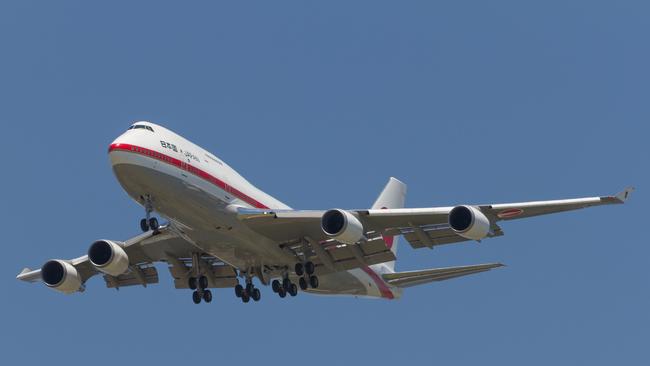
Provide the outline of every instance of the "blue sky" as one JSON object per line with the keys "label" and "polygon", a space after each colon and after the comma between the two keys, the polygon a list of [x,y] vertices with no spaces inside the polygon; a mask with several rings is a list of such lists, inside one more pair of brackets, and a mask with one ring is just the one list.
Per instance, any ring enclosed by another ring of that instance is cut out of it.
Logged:
{"label": "blue sky", "polygon": [[[167,364],[182,362],[247,363],[303,362],[314,365],[366,363],[381,364],[545,364],[640,365],[650,361],[647,211],[650,61],[648,3],[640,1],[559,1],[267,2],[165,2],[7,1],[0,3],[0,113],[5,161],[0,187],[4,233],[0,277],[4,296],[0,297],[0,359],[3,364],[39,364],[45,361],[108,365],[117,361]],[[23,266],[39,267],[46,259],[81,256],[96,238],[125,239],[137,233],[141,209],[122,192],[110,170],[105,149],[132,121],[144,119],[163,124],[221,157],[264,190],[296,208],[368,207],[392,174],[409,184],[407,203],[410,207],[560,198],[614,193],[632,183],[638,188],[628,205],[587,210],[503,224],[507,236],[483,242],[416,251],[401,242],[397,270],[404,270],[499,261],[508,266],[490,273],[409,289],[400,301],[300,296],[282,301],[265,288],[261,303],[242,305],[229,290],[217,290],[212,305],[193,305],[188,291],[174,291],[169,273],[160,265],[161,284],[147,288],[105,289],[100,278],[92,279],[85,294],[69,296],[13,279]]]}

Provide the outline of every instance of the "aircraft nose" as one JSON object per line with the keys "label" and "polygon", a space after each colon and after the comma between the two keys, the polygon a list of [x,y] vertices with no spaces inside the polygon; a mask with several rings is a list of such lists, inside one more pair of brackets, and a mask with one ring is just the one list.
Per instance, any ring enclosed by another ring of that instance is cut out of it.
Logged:
{"label": "aircraft nose", "polygon": [[121,135],[108,145],[108,153],[111,165],[115,165],[124,159],[120,157],[119,151],[127,151],[130,147],[130,145],[125,143]]}

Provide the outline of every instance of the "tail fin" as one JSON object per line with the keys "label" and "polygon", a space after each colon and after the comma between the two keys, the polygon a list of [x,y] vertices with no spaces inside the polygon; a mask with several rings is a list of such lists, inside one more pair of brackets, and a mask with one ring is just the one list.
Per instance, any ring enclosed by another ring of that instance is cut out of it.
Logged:
{"label": "tail fin", "polygon": [[[405,198],[407,189],[404,183],[393,177],[391,177],[381,193],[371,208],[374,209],[403,208],[405,203]],[[397,239],[393,237],[389,237],[385,236],[384,239],[387,245],[396,256],[397,254]],[[389,270],[394,271],[395,262],[393,261],[385,264],[391,269]]]}

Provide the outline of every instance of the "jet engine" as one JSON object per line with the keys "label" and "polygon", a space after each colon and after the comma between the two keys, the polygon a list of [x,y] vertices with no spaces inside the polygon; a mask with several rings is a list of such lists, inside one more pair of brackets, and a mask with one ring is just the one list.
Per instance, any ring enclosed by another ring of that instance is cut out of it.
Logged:
{"label": "jet engine", "polygon": [[488,218],[479,210],[471,206],[456,206],[449,213],[448,221],[451,228],[459,235],[467,239],[476,240],[480,240],[486,237],[489,233],[491,224]]}
{"label": "jet engine", "polygon": [[81,289],[82,285],[82,280],[75,267],[71,264],[62,260],[50,260],[43,265],[41,269],[41,277],[44,283],[49,287],[58,291],[69,294],[69,293],[73,293]]}
{"label": "jet engine", "polygon": [[339,209],[333,209],[325,212],[321,219],[321,228],[326,235],[340,242],[348,244],[354,244],[363,238],[364,234],[364,229],[362,224],[354,215],[347,211]]}
{"label": "jet engine", "polygon": [[129,260],[128,256],[122,247],[116,243],[108,240],[100,240],[93,243],[88,250],[88,256],[91,263],[96,269],[106,274],[113,276],[119,276],[127,271],[129,264]]}

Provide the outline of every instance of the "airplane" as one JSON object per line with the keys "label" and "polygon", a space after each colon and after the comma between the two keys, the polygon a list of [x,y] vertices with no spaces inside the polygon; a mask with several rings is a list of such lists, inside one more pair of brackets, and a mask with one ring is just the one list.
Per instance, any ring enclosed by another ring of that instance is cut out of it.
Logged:
{"label": "airplane", "polygon": [[[177,134],[157,124],[141,121],[135,123],[109,145],[108,152],[114,175],[127,194],[144,208],[144,217],[140,222],[141,234],[124,241],[101,239],[91,244],[86,255],[71,259],[51,259],[36,271],[25,267],[16,279],[29,282],[42,282],[48,287],[66,294],[84,292],[88,279],[101,274],[108,289],[158,283],[157,261],[166,263],[177,289],[191,289],[194,304],[212,302],[212,288],[232,288],[243,303],[261,300],[261,292],[254,282],[255,278],[282,298],[298,295],[298,288],[306,293],[392,299],[400,298],[405,288],[487,271],[504,266],[500,263],[492,263],[401,272],[395,271],[398,237],[402,237],[414,248],[428,248],[468,241],[479,241],[504,235],[499,222],[602,205],[625,203],[632,191],[632,187],[612,196],[515,203],[472,205],[464,204],[448,207],[405,208],[406,184],[391,177],[372,206],[366,209],[295,210],[252,185],[221,159]],[[167,223],[161,225],[154,213],[166,219]]]}

